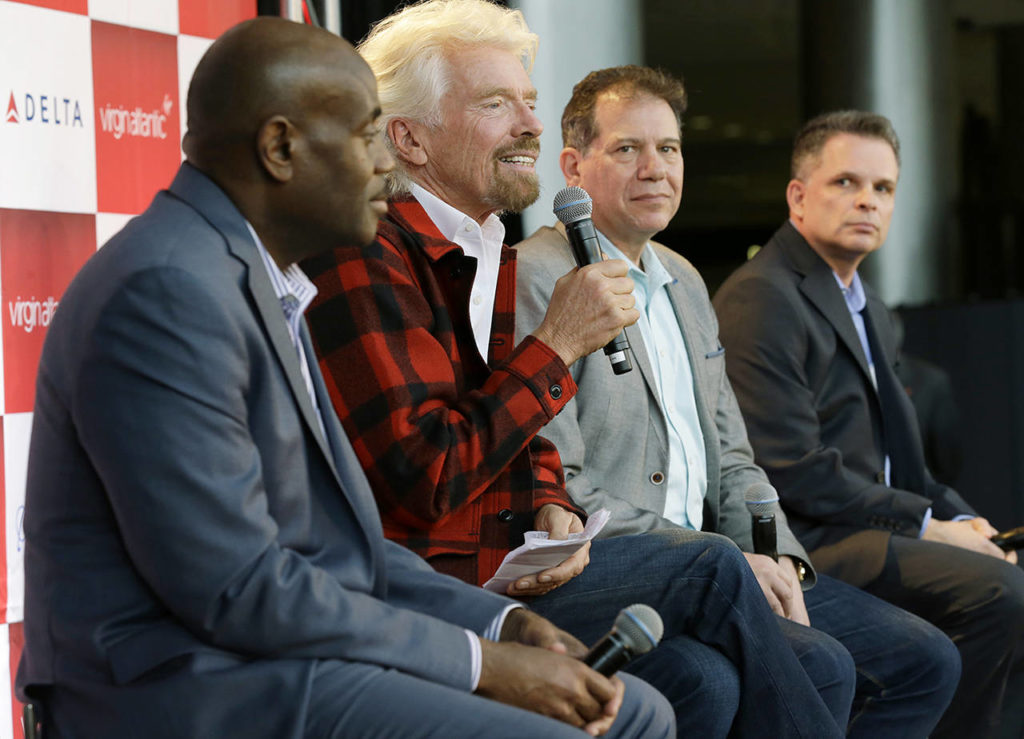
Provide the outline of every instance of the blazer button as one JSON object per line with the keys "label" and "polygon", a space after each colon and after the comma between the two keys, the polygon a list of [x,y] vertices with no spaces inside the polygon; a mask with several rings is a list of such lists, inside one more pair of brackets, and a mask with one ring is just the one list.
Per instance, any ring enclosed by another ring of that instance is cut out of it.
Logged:
{"label": "blazer button", "polygon": [[665,478],[664,474],[659,471],[651,474],[650,477],[650,482],[655,485],[659,485],[663,483]]}
{"label": "blazer button", "polygon": [[513,512],[509,509],[503,509],[498,512],[497,516],[498,520],[504,523],[509,522],[513,520],[514,516]]}
{"label": "blazer button", "polygon": [[560,399],[563,393],[561,386],[557,384],[553,384],[549,389],[549,393],[552,398],[556,400]]}
{"label": "blazer button", "polygon": [[884,470],[878,472],[876,476],[876,482],[880,484],[885,484],[885,475]]}

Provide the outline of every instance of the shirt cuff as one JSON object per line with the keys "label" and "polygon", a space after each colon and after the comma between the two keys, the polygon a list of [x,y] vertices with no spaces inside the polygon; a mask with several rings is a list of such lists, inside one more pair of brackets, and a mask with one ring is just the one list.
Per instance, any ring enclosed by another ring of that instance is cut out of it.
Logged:
{"label": "shirt cuff", "polygon": [[[465,632],[469,640],[471,655],[471,692],[475,692],[478,686],[482,669],[482,649],[479,636],[466,628]],[[523,607],[520,603],[511,603],[495,616],[484,631],[482,637],[492,641],[499,641],[504,622],[508,614],[514,609]]]}
{"label": "shirt cuff", "polygon": [[925,512],[923,517],[922,522],[919,533],[919,539],[923,537],[927,527],[929,524],[932,517],[932,508],[928,507]]}

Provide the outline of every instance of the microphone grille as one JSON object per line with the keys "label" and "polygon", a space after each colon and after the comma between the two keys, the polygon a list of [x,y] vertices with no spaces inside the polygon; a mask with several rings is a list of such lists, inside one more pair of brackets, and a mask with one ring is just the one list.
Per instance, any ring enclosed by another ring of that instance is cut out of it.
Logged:
{"label": "microphone grille", "polygon": [[577,186],[563,188],[556,194],[553,204],[553,212],[562,223],[567,225],[591,216],[593,208],[592,200],[588,193],[582,188]]}
{"label": "microphone grille", "polygon": [[775,511],[779,500],[776,490],[770,485],[764,482],[756,482],[747,489],[745,496],[745,501],[749,512],[754,516],[766,515]]}
{"label": "microphone grille", "polygon": [[657,645],[662,637],[664,629],[662,620],[656,610],[645,604],[634,604],[620,611],[615,621],[615,630],[632,653],[638,655],[647,653]]}

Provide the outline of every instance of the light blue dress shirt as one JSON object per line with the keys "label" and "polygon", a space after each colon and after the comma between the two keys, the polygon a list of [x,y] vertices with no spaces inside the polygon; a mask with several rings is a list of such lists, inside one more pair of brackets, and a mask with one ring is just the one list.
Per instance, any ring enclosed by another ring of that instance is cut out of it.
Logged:
{"label": "light blue dress shirt", "polygon": [[700,530],[703,522],[703,506],[707,488],[707,467],[704,439],[697,412],[694,381],[687,348],[667,287],[674,281],[648,242],[641,256],[642,269],[633,263],[599,231],[600,246],[608,257],[626,261],[630,265],[629,274],[636,284],[633,293],[640,316],[638,324],[652,368],[659,400],[666,420],[669,445],[669,466],[666,478],[666,503],[664,517],[685,528]]}

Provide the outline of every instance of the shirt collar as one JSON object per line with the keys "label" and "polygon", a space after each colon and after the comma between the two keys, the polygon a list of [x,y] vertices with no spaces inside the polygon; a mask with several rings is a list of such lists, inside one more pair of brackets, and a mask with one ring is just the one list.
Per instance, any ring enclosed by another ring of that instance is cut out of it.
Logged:
{"label": "shirt collar", "polygon": [[410,193],[419,203],[440,232],[449,241],[455,241],[460,232],[468,225],[471,231],[480,232],[482,239],[489,242],[503,243],[505,234],[505,226],[494,213],[489,215],[482,226],[468,216],[416,183],[410,183]]}
{"label": "shirt collar", "polygon": [[649,242],[645,245],[640,261],[643,267],[639,267],[630,259],[601,232],[597,231],[600,245],[603,252],[609,257],[625,261],[629,266],[630,276],[640,276],[652,292],[668,284],[673,283],[673,279],[663,265]]}
{"label": "shirt collar", "polygon": [[286,316],[290,320],[296,315],[301,316],[317,294],[317,288],[296,263],[292,263],[282,272],[262,242],[252,225],[245,221],[269,277],[274,293],[281,303]]}
{"label": "shirt collar", "polygon": [[848,309],[851,314],[859,313],[866,307],[866,297],[862,283],[857,272],[855,272],[849,288],[844,284],[839,276],[833,270],[833,275],[842,293]]}

